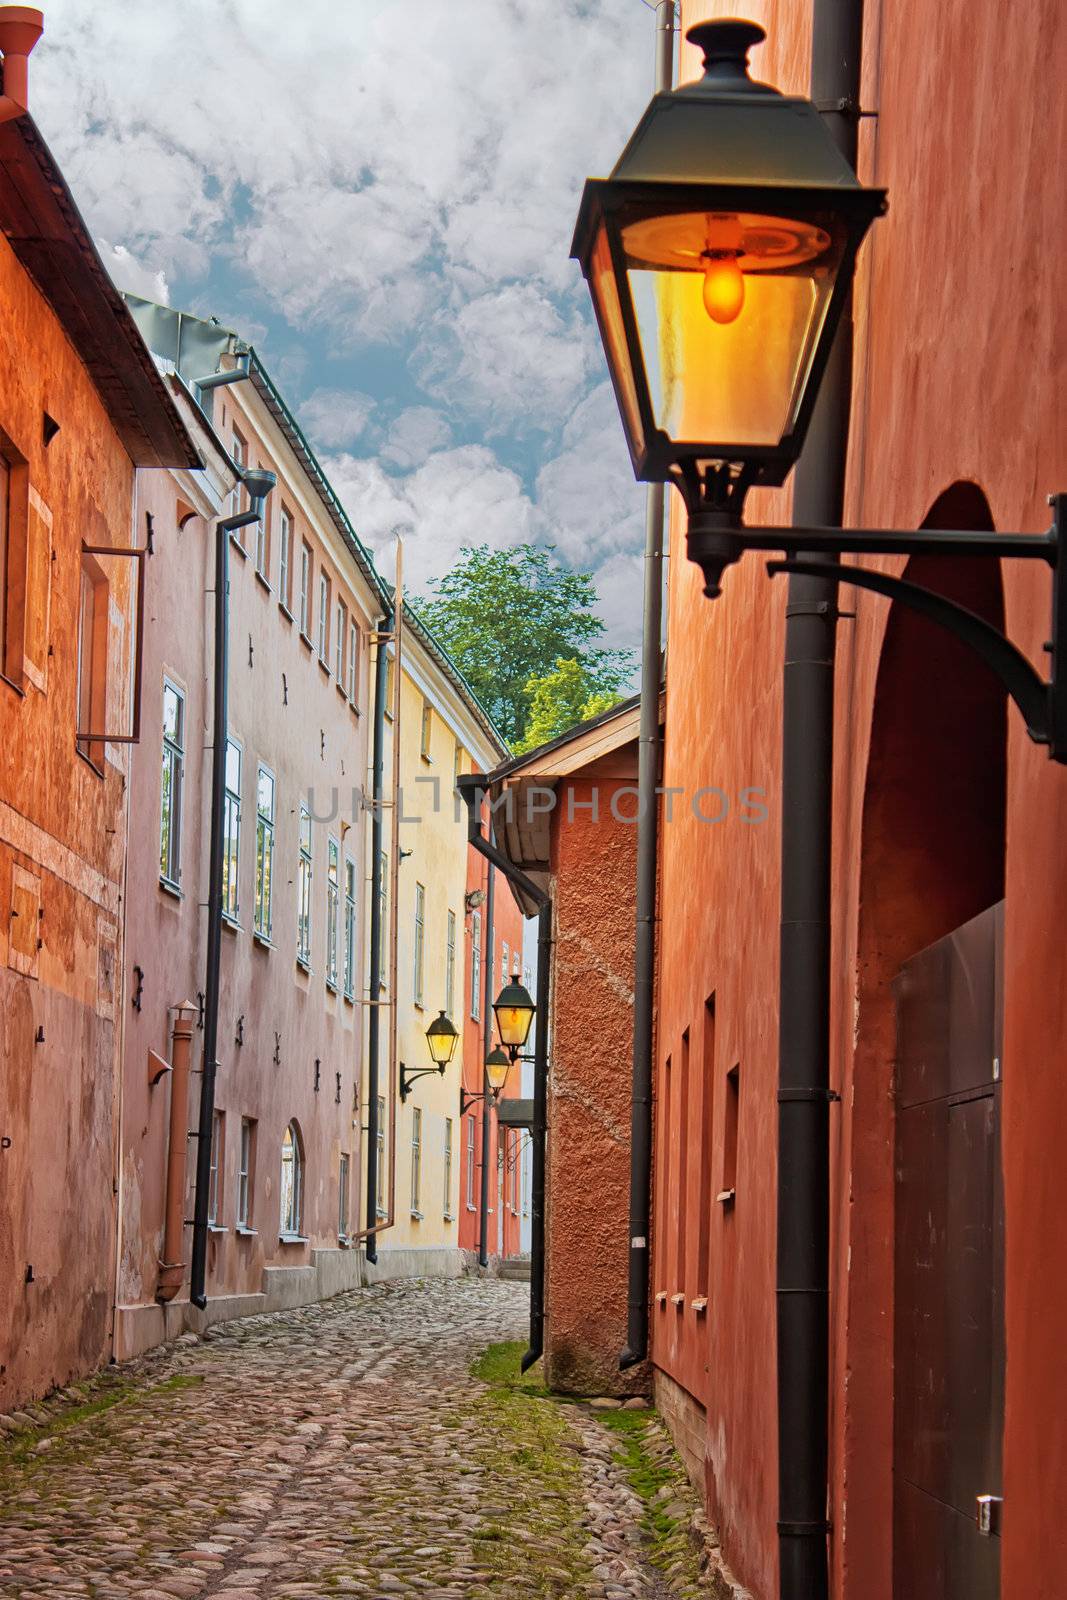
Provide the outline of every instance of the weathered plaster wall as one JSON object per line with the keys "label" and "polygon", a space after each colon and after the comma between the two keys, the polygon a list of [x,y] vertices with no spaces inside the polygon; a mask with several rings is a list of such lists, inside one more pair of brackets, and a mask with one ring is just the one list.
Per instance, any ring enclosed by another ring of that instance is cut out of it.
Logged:
{"label": "weathered plaster wall", "polygon": [[[115,1114],[125,818],[125,757],[120,747],[109,747],[101,775],[75,751],[78,618],[82,541],[123,546],[131,541],[133,468],[76,353],[5,241],[0,241],[0,423],[9,460],[17,453],[28,464],[30,490],[51,516],[51,560],[47,559],[47,659],[41,684],[0,682],[0,1138],[0,1226],[0,1409],[7,1409],[105,1361],[110,1349],[114,1244]],[[126,561],[106,562],[110,582],[108,714],[120,727],[129,719],[130,572]],[[47,450],[42,437],[45,409],[61,426]]]}
{"label": "weathered plaster wall", "polygon": [[579,777],[558,783],[552,833],[555,927],[548,1119],[548,1195],[546,1262],[546,1375],[553,1388],[583,1394],[630,1393],[648,1388],[648,1373],[642,1366],[620,1374],[617,1358],[625,1343],[628,1260],[629,1172],[636,849],[635,796],[621,791],[636,783],[636,749],[632,746],[585,768]]}

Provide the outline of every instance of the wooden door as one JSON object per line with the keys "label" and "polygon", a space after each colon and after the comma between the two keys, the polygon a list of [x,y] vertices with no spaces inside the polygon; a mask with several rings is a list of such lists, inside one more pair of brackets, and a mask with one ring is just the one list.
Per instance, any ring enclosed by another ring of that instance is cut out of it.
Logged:
{"label": "wooden door", "polygon": [[1000,1168],[1001,999],[1003,905],[988,910],[907,962],[896,981],[897,1053],[894,1374],[894,1594],[898,1600],[999,1600],[1000,1540],[995,1505],[993,1532],[984,1537],[977,1520],[978,1496],[1000,1496],[1003,1419],[1003,1203]]}

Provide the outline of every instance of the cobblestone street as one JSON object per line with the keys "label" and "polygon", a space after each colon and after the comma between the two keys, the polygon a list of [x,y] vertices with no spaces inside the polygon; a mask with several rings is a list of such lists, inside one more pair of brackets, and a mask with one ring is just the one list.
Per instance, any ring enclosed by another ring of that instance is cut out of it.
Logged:
{"label": "cobblestone street", "polygon": [[0,1594],[7,1600],[142,1596],[146,1600],[276,1600],[353,1595],[628,1597],[707,1593],[692,1537],[695,1502],[659,1422],[650,1413],[561,1404],[517,1382],[517,1357],[528,1327],[525,1285],[465,1279],[385,1284],[294,1312],[228,1324],[69,1390],[5,1422],[0,1449]]}

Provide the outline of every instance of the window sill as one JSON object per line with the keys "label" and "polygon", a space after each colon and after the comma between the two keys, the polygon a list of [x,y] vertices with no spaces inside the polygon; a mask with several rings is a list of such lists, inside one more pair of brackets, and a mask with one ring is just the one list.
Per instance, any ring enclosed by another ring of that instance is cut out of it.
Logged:
{"label": "window sill", "polygon": [[394,720],[393,714],[391,710],[385,709],[383,713],[385,720],[392,724]]}
{"label": "window sill", "polygon": [[338,985],[336,981],[327,977],[325,980],[325,986],[328,992],[335,995],[338,993]]}
{"label": "window sill", "polygon": [[313,651],[313,645],[311,637],[302,629],[299,636],[301,642],[307,649],[309,653]]}
{"label": "window sill", "polygon": [[708,1303],[707,1297],[702,1296],[693,1299],[690,1303],[690,1308],[698,1315],[705,1315]]}
{"label": "window sill", "polygon": [[273,590],[267,577],[257,567],[255,570],[255,576],[258,583],[268,594],[272,594]]}
{"label": "window sill", "polygon": [[728,1188],[718,1193],[716,1197],[716,1202],[727,1208],[731,1208],[734,1205],[736,1192],[734,1188]]}
{"label": "window sill", "polygon": [[284,600],[279,599],[278,604],[278,609],[289,624],[294,623],[294,617]]}
{"label": "window sill", "polygon": [[306,1245],[309,1241],[308,1237],[295,1233],[281,1233],[279,1236],[279,1242],[284,1245]]}
{"label": "window sill", "polygon": [[226,927],[233,933],[238,933],[242,931],[241,924],[239,919],[224,911],[222,912],[222,923]]}
{"label": "window sill", "polygon": [[[76,754],[81,761],[92,770],[96,777],[102,781],[104,777],[104,770],[103,765],[97,763],[81,746],[80,742],[76,740]],[[94,745],[100,741],[91,741]]]}
{"label": "window sill", "polygon": [[347,991],[345,991],[343,995],[344,1001],[350,1006],[354,1006],[355,1000],[354,994]]}
{"label": "window sill", "polygon": [[336,677],[335,685],[337,692],[343,700],[348,700],[347,692],[340,678],[341,677]]}
{"label": "window sill", "polygon": [[420,751],[420,759],[423,764],[427,766],[432,766],[433,764],[432,757],[425,752]]}
{"label": "window sill", "polygon": [[253,929],[253,943],[265,949],[270,950],[275,948],[274,943],[269,935]]}
{"label": "window sill", "polygon": [[660,1309],[665,1309],[668,1297],[666,1290],[662,1290],[655,1293],[655,1300]]}
{"label": "window sill", "polygon": [[160,876],[159,883],[159,889],[171,898],[180,902],[185,898],[183,892],[178,884]]}
{"label": "window sill", "polygon": [[477,1207],[472,1203],[467,1201],[466,1206],[466,1210],[471,1213],[476,1213]]}
{"label": "window sill", "polygon": [[248,559],[248,551],[238,536],[238,530],[233,530],[230,534],[231,545],[240,553],[243,558]]}
{"label": "window sill", "polygon": [[328,678],[331,676],[331,670],[328,662],[321,657],[321,654],[318,658],[318,664],[324,675]]}
{"label": "window sill", "polygon": [[229,1232],[228,1227],[209,1221],[208,1225],[208,1233],[216,1235],[225,1234]]}
{"label": "window sill", "polygon": [[410,1212],[411,1219],[419,1221],[423,1220],[423,1212],[413,1209]]}
{"label": "window sill", "polygon": [[298,969],[310,977],[312,970],[310,960],[304,958],[299,955],[296,958],[296,965]]}
{"label": "window sill", "polygon": [[338,1238],[338,1247],[344,1249],[348,1249],[352,1247],[352,1241],[348,1235],[339,1233]]}
{"label": "window sill", "polygon": [[361,717],[361,709],[354,699],[349,697],[349,705],[352,712],[357,719]]}
{"label": "window sill", "polygon": [[670,1302],[675,1308],[679,1312],[684,1308],[686,1297],[683,1291],[670,1296]]}
{"label": "window sill", "polygon": [[251,1238],[258,1237],[257,1230],[243,1224],[237,1224],[234,1230],[236,1236],[242,1238]]}
{"label": "window sill", "polygon": [[21,700],[25,698],[25,689],[4,673],[0,671],[0,681],[7,685]]}
{"label": "window sill", "polygon": [[379,1205],[376,1209],[376,1220],[385,1220],[388,1215],[387,1211]]}
{"label": "window sill", "polygon": [[453,1223],[456,1219],[453,1213],[444,1212],[443,1215],[443,1221],[446,1223]]}

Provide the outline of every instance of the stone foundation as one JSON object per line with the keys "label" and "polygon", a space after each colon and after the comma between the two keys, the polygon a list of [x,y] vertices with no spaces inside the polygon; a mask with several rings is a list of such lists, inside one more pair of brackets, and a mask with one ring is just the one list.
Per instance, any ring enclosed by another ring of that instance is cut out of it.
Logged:
{"label": "stone foundation", "polygon": [[656,1369],[653,1379],[653,1391],[656,1407],[667,1426],[677,1451],[700,1498],[702,1505],[706,1505],[706,1480],[705,1461],[706,1439],[706,1416],[704,1406],[664,1371]]}

